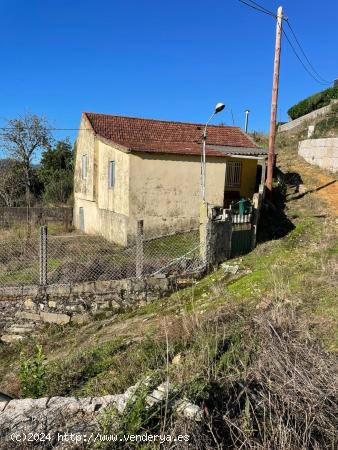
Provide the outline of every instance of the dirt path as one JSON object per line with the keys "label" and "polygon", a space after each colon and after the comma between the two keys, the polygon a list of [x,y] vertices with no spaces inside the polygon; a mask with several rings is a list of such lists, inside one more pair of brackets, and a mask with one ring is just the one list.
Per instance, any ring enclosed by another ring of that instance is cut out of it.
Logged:
{"label": "dirt path", "polygon": [[320,186],[327,185],[318,191],[318,195],[324,199],[327,203],[330,210],[335,217],[338,217],[338,184],[337,180],[330,180],[330,178],[325,176],[319,175],[318,178]]}
{"label": "dirt path", "polygon": [[331,174],[323,170],[317,166],[314,166],[308,163],[296,153],[298,152],[292,145],[283,150],[283,154],[281,154],[279,159],[280,165],[283,171],[287,172],[287,171],[299,173],[301,176],[307,192],[310,191],[307,195],[313,195],[322,200],[328,213],[334,217],[338,217],[338,178],[337,174]]}
{"label": "dirt path", "polygon": [[327,206],[330,212],[333,216],[338,217],[338,182],[334,175],[327,175],[322,173],[317,167],[309,165],[305,161],[304,163],[300,162],[301,170],[302,175],[305,179],[312,180],[312,186],[307,187],[311,189],[315,189],[316,194],[327,203]]}

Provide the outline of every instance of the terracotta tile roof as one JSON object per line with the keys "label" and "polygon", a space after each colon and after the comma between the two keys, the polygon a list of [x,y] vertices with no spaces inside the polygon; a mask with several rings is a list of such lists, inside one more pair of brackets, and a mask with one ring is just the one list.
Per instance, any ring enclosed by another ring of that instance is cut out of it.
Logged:
{"label": "terracotta tile roof", "polygon": [[[167,121],[127,117],[93,113],[84,113],[88,119],[95,133],[102,137],[112,141],[125,147],[134,152],[144,152],[174,154],[193,155],[199,155],[201,151],[201,141],[204,125],[202,124]],[[225,157],[227,148],[230,150],[226,153],[236,153],[236,148],[252,150],[254,154],[261,149],[238,127],[218,125],[220,126],[210,125],[208,127],[207,155]],[[218,148],[212,148],[213,145],[218,146]]]}

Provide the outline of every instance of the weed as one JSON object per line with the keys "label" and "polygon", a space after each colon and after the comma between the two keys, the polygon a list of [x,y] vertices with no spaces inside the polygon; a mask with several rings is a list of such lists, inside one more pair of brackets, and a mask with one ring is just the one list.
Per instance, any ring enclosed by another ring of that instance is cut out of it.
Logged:
{"label": "weed", "polygon": [[34,355],[29,359],[24,353],[21,353],[20,370],[20,375],[21,387],[22,393],[24,397],[36,398],[41,397],[45,393],[46,385],[46,381],[45,356],[42,347],[38,345],[36,347]]}

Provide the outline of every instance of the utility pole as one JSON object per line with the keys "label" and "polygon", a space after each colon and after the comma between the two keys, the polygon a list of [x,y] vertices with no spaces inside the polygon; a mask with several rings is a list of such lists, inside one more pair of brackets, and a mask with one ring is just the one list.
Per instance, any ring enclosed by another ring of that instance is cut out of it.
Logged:
{"label": "utility pole", "polygon": [[268,155],[267,174],[266,185],[268,197],[271,199],[272,189],[273,169],[274,167],[275,153],[276,121],[278,95],[279,77],[280,61],[281,45],[282,23],[283,16],[282,7],[280,6],[277,11],[276,38],[275,47],[274,66],[273,79],[272,96],[271,111],[270,122],[269,145]]}

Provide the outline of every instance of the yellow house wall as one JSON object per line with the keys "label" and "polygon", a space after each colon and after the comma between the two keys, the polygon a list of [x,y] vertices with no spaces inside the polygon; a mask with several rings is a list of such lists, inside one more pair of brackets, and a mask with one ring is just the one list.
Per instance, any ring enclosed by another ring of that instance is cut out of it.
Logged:
{"label": "yellow house wall", "polygon": [[[79,131],[76,142],[76,155],[74,171],[74,196],[91,201],[95,201],[95,181],[94,177],[95,155],[96,154],[95,149],[97,146],[97,141],[88,121],[83,115],[80,124]],[[87,154],[87,175],[86,179],[82,179],[82,156]]]}
{"label": "yellow house wall", "polygon": [[242,159],[242,180],[240,192],[240,196],[248,198],[252,198],[255,192],[256,178],[257,167],[258,161],[253,159]]}
{"label": "yellow house wall", "polygon": [[[128,215],[129,213],[129,168],[130,154],[124,152],[104,143],[99,140],[98,147],[98,178],[97,182],[99,186],[98,190],[97,203],[99,208],[118,213]],[[115,161],[115,184],[113,188],[109,188],[108,183],[108,170],[110,161]]]}
{"label": "yellow house wall", "polygon": [[[129,155],[103,142],[94,136],[93,132],[84,130],[91,127],[84,115],[81,121],[77,142],[77,150],[74,175],[74,215],[73,219],[75,228],[80,229],[80,221],[79,210],[81,206],[84,210],[84,232],[90,234],[99,234],[107,239],[123,245],[127,245],[129,201]],[[108,164],[110,160],[115,160],[115,188],[108,188]],[[87,179],[82,178],[82,155],[87,155]]]}
{"label": "yellow house wall", "polygon": [[[140,153],[130,155],[130,221],[134,222],[139,219],[143,219],[145,232],[157,234],[175,231],[181,231],[198,227],[199,223],[200,203],[200,158],[196,156],[170,155]],[[206,198],[208,203],[215,206],[223,206],[226,160],[231,158],[208,157],[207,161],[206,178]],[[248,197],[252,197],[255,188],[256,160],[243,160],[242,175],[242,187],[239,194]]]}
{"label": "yellow house wall", "polygon": [[242,165],[241,188],[230,188],[226,187],[225,189],[231,191],[240,191],[240,196],[251,199],[255,191],[256,178],[257,164],[257,160],[253,159],[249,159],[231,158],[232,161],[242,161]]}
{"label": "yellow house wall", "polygon": [[84,207],[84,230],[86,234],[100,235],[108,240],[124,246],[128,245],[128,231],[129,221],[126,215],[116,213],[111,211],[97,208],[97,203],[77,198],[75,198],[74,205],[74,226],[78,229],[80,228],[79,213],[79,208]]}

